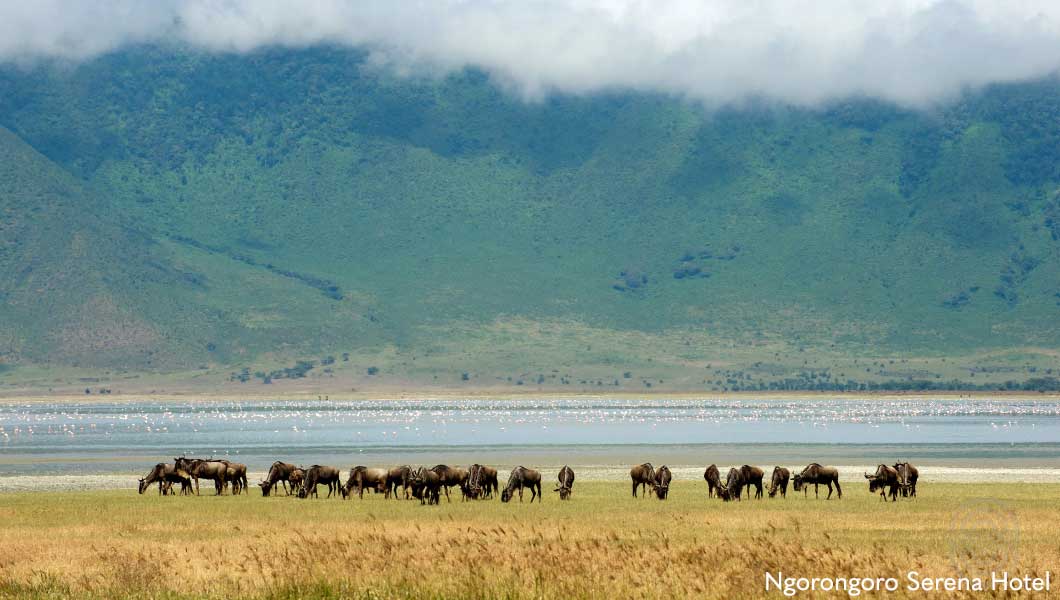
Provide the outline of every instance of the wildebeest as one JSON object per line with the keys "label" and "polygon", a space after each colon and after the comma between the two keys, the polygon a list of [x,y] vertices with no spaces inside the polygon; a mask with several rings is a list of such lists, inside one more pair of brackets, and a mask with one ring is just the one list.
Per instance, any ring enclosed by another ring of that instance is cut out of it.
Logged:
{"label": "wildebeest", "polygon": [[397,496],[397,491],[399,486],[403,489],[406,501],[410,496],[412,468],[408,465],[401,466],[392,468],[388,472],[386,486],[385,498],[390,498],[392,495],[396,500]]}
{"label": "wildebeest", "polygon": [[716,490],[721,489],[720,473],[716,465],[712,464],[707,467],[704,473],[704,478],[708,486],[708,498],[714,497]]}
{"label": "wildebeest", "polygon": [[572,493],[572,488],[575,477],[573,470],[568,466],[564,464],[558,475],[558,486],[554,491],[559,492],[560,500],[568,500]]}
{"label": "wildebeest", "polygon": [[232,494],[237,495],[241,493],[249,493],[247,477],[247,468],[245,464],[232,462],[227,460],[222,459],[218,461],[226,464],[228,468],[226,474],[226,483],[231,482],[232,486]]}
{"label": "wildebeest", "polygon": [[742,470],[734,467],[730,469],[727,475],[725,484],[720,488],[719,495],[724,501],[728,501],[734,499],[740,502],[742,493],[745,483]]}
{"label": "wildebeest", "polygon": [[411,478],[411,487],[413,496],[421,501],[421,506],[425,503],[430,504],[439,504],[440,498],[441,479],[435,471],[421,467],[412,473]]}
{"label": "wildebeest", "polygon": [[297,494],[304,483],[307,470],[303,467],[300,466],[292,471],[289,476],[289,485],[291,486],[291,490]]}
{"label": "wildebeest", "polygon": [[295,488],[292,483],[290,490],[287,485],[291,480],[291,474],[298,468],[294,465],[280,461],[277,461],[272,464],[268,473],[263,481],[258,484],[261,488],[263,497],[269,496],[274,486],[279,482],[282,486],[286,495],[290,495],[290,491]]}
{"label": "wildebeest", "polygon": [[482,469],[481,480],[485,498],[492,498],[495,493],[499,493],[499,482],[497,469],[483,464]]}
{"label": "wildebeest", "polygon": [[541,476],[539,472],[535,470],[526,468],[522,466],[518,466],[512,470],[506,487],[501,494],[501,501],[507,503],[512,498],[514,491],[518,490],[520,502],[523,500],[523,488],[529,488],[532,494],[531,503],[537,498],[539,503],[542,501],[541,484]]}
{"label": "wildebeest", "polygon": [[192,488],[191,483],[191,476],[185,471],[176,468],[174,464],[158,463],[153,468],[145,477],[139,480],[139,493],[142,494],[154,483],[158,483],[159,490],[159,494],[166,494],[171,487],[172,483],[181,483],[181,495],[190,494]]}
{"label": "wildebeest", "polygon": [[298,494],[298,498],[307,498],[310,496],[318,497],[317,488],[318,485],[326,485],[328,489],[327,499],[331,497],[333,493],[338,492],[341,486],[340,475],[339,469],[330,466],[312,465],[306,472],[304,480]]}
{"label": "wildebeest", "polygon": [[648,486],[654,482],[655,478],[655,471],[653,467],[650,463],[643,463],[643,464],[632,467],[630,471],[630,475],[632,482],[632,493],[633,497],[637,497],[637,487],[641,485],[642,497],[646,497]]}
{"label": "wildebeest", "polygon": [[749,500],[750,498],[750,488],[755,486],[755,493],[754,498],[759,499],[763,498],[763,485],[764,471],[760,468],[748,465],[743,465],[740,469],[743,482],[747,489]]}
{"label": "wildebeest", "polygon": [[451,502],[449,488],[461,485],[467,477],[468,473],[466,469],[441,464],[434,466],[431,470],[438,474],[442,488],[443,488],[448,502]]}
{"label": "wildebeest", "polygon": [[840,487],[838,470],[833,467],[825,467],[817,463],[811,463],[798,474],[794,476],[793,490],[798,491],[803,490],[805,496],[808,489],[806,486],[813,484],[815,488],[815,497],[819,497],[818,485],[822,484],[827,484],[829,493],[827,499],[830,499],[832,492],[832,486],[834,483],[839,499],[842,499],[842,492]]}
{"label": "wildebeest", "polygon": [[784,467],[775,466],[771,478],[771,482],[768,494],[770,498],[774,498],[779,490],[782,497],[786,498],[786,492],[790,477],[790,471]]}
{"label": "wildebeest", "polygon": [[651,487],[659,500],[665,500],[667,497],[672,475],[670,471],[666,465],[662,465],[655,473],[655,477]]}
{"label": "wildebeest", "polygon": [[884,464],[879,464],[877,470],[873,476],[867,473],[863,474],[869,482],[869,489],[870,493],[875,493],[878,489],[881,499],[885,501],[888,494],[887,488],[890,488],[889,493],[893,503],[897,501],[899,482],[898,471],[893,467],[888,466]]}
{"label": "wildebeest", "polygon": [[476,463],[469,467],[467,476],[461,484],[462,500],[476,500],[483,497],[485,493],[482,484],[482,465]]}
{"label": "wildebeest", "polygon": [[902,496],[916,498],[916,486],[918,478],[918,468],[907,462],[897,462],[894,466],[898,473],[899,482]]}
{"label": "wildebeest", "polygon": [[364,488],[374,489],[378,492],[385,492],[386,489],[389,470],[380,468],[368,468],[364,466],[356,466],[350,470],[346,484],[340,490],[344,499],[348,499],[352,494],[354,487],[356,486],[359,498],[363,500]]}
{"label": "wildebeest", "polygon": [[206,479],[214,481],[215,489],[215,495],[220,495],[223,490],[229,466],[224,462],[214,460],[194,459],[183,457],[174,458],[174,466],[178,469],[187,472],[193,479],[195,486],[195,493],[199,496],[199,479]]}

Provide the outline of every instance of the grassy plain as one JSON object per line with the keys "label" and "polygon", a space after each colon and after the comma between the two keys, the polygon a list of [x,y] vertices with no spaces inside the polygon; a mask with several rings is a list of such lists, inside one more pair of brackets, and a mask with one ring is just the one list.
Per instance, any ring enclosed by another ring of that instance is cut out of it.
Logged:
{"label": "grassy plain", "polygon": [[[562,503],[549,491],[543,504],[453,501],[434,508],[372,495],[359,500],[203,496],[196,498],[137,496],[132,490],[57,494],[0,494],[0,598],[389,598],[393,597],[484,598],[783,597],[777,592],[764,592],[764,572],[782,570],[787,576],[896,576],[904,584],[909,569],[930,576],[989,576],[992,569],[1039,576],[1060,564],[1060,485],[1012,485],[922,484],[919,500],[883,504],[859,482],[848,482],[841,502],[789,494],[789,498],[725,504],[708,499],[702,482],[675,482],[669,501],[630,498],[627,484],[578,481],[572,502]],[[889,597],[913,595],[901,590]]]}

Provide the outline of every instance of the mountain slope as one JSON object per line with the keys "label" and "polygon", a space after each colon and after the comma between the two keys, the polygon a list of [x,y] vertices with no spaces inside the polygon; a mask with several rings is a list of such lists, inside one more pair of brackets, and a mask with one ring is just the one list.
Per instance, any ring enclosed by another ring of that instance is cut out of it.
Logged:
{"label": "mountain slope", "polygon": [[[581,332],[560,352],[567,367],[612,361],[577,350],[599,340],[646,339],[612,363],[645,367],[673,335],[689,335],[681,360],[707,364],[733,345],[768,345],[751,363],[795,352],[938,357],[1057,346],[1060,284],[1060,82],[1049,80],[987,89],[928,114],[861,99],[814,110],[769,106],[707,112],[682,101],[645,95],[557,97],[535,104],[512,98],[472,70],[437,79],[397,78],[372,68],[359,52],[325,49],[208,56],[141,47],[67,69],[0,70],[0,121],[105,202],[99,212],[141,231],[113,250],[116,256],[158,251],[162,270],[112,271],[108,256],[74,256],[68,238],[45,255],[20,241],[12,245],[50,265],[92,264],[109,297],[141,320],[145,350],[165,338],[168,355],[150,363],[164,369],[203,363],[238,366],[345,351],[405,353],[403,373],[415,380],[410,355],[459,355],[481,342],[510,356],[493,373],[517,378],[540,357],[504,331],[511,323]],[[20,356],[69,362],[54,342],[20,337]],[[99,364],[125,365],[128,355],[105,351]],[[28,308],[13,317],[28,328],[42,319]],[[5,171],[0,186],[26,187]],[[56,178],[42,167],[32,182]],[[449,362],[490,361],[480,355]]]}

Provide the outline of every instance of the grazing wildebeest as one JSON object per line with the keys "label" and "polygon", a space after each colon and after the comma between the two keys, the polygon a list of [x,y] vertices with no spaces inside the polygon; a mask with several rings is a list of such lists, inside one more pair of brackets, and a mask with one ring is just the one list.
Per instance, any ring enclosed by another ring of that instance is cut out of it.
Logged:
{"label": "grazing wildebeest", "polygon": [[404,465],[389,469],[387,477],[385,498],[390,498],[392,495],[396,500],[397,496],[397,491],[399,486],[403,489],[406,501],[410,496],[412,468],[408,465]]}
{"label": "grazing wildebeest", "polygon": [[174,465],[177,469],[185,471],[192,477],[195,485],[195,494],[199,496],[199,479],[206,479],[214,481],[215,489],[215,495],[220,495],[224,487],[229,466],[224,462],[214,460],[194,459],[180,457],[175,459]]}
{"label": "grazing wildebeest", "polygon": [[482,486],[482,472],[483,466],[476,463],[469,467],[467,476],[461,485],[462,496],[462,500],[476,500],[483,497],[485,492]]}
{"label": "grazing wildebeest", "polygon": [[818,486],[821,484],[827,484],[829,493],[827,499],[831,499],[833,482],[840,500],[842,496],[841,486],[840,488],[838,470],[833,467],[825,467],[817,463],[811,463],[798,474],[794,476],[793,490],[797,491],[804,490],[804,497],[808,490],[807,486],[812,483],[815,488],[815,497],[819,498]]}
{"label": "grazing wildebeest", "polygon": [[378,492],[385,492],[389,470],[380,468],[369,468],[362,466],[356,466],[350,470],[348,479],[344,487],[341,488],[341,492],[344,499],[348,499],[352,494],[354,487],[356,485],[359,498],[363,500],[363,493],[365,488],[374,489]]}
{"label": "grazing wildebeest", "polygon": [[564,464],[558,475],[558,486],[554,491],[559,492],[560,500],[568,500],[572,493],[572,488],[575,477],[573,470],[568,466]]}
{"label": "grazing wildebeest", "polygon": [[763,498],[763,485],[764,471],[760,468],[748,465],[744,465],[740,468],[742,478],[747,489],[748,496],[750,499],[750,488],[755,486],[755,493],[754,498],[759,499]]}
{"label": "grazing wildebeest", "polygon": [[779,491],[782,497],[786,498],[786,492],[790,477],[790,472],[788,469],[777,466],[775,466],[772,474],[770,487],[768,496],[771,498],[775,497],[778,491]]}
{"label": "grazing wildebeest", "polygon": [[884,464],[880,464],[875,474],[871,475],[867,473],[863,474],[869,482],[869,489],[870,493],[875,493],[878,489],[881,499],[885,501],[888,494],[887,488],[890,488],[889,493],[893,502],[897,501],[899,482],[898,471],[894,468]]}
{"label": "grazing wildebeest", "polygon": [[291,480],[291,474],[298,468],[294,465],[280,461],[276,461],[271,466],[265,480],[258,484],[261,488],[263,496],[268,497],[276,483],[281,483],[286,495],[290,495],[290,491],[295,488],[292,482],[290,490],[287,485]]}
{"label": "grazing wildebeest", "polygon": [[501,494],[501,501],[507,503],[512,498],[514,491],[518,490],[520,502],[523,500],[523,488],[529,488],[532,494],[531,503],[537,498],[539,503],[542,501],[541,476],[539,472],[535,470],[526,468],[522,466],[518,466],[512,470],[506,487]]}
{"label": "grazing wildebeest", "polygon": [[916,491],[916,486],[918,478],[918,469],[914,466],[907,462],[897,462],[894,466],[898,473],[900,487],[902,496],[914,498],[917,496]]}
{"label": "grazing wildebeest", "polygon": [[437,465],[430,470],[438,474],[448,502],[451,502],[449,487],[460,486],[468,476],[467,470],[459,467],[452,467],[445,465]]}
{"label": "grazing wildebeest", "polygon": [[298,498],[307,498],[310,496],[318,497],[317,486],[322,484],[328,486],[328,493],[327,498],[330,498],[334,492],[338,492],[341,486],[340,473],[339,469],[329,466],[313,465],[306,471],[304,480],[298,494]]}
{"label": "grazing wildebeest", "polygon": [[666,464],[656,470],[654,481],[652,483],[652,488],[659,500],[665,500],[667,497],[672,475]]}
{"label": "grazing wildebeest", "polygon": [[712,464],[707,467],[704,473],[704,478],[708,486],[708,498],[714,497],[716,490],[721,489],[720,473],[716,465]]}
{"label": "grazing wildebeest", "polygon": [[145,477],[139,480],[139,493],[143,494],[151,484],[158,483],[159,493],[165,496],[169,491],[173,483],[181,483],[180,495],[190,494],[192,487],[190,474],[185,471],[176,468],[174,464],[158,463]]}
{"label": "grazing wildebeest", "polygon": [[724,501],[728,501],[734,498],[740,502],[742,493],[745,483],[742,470],[732,467],[728,473],[725,484],[721,488],[719,495]]}
{"label": "grazing wildebeest", "polygon": [[655,478],[655,471],[653,467],[650,463],[643,463],[643,464],[632,467],[630,471],[630,475],[632,482],[632,493],[633,497],[637,497],[637,487],[641,485],[642,497],[646,497],[648,486],[654,482]]}
{"label": "grazing wildebeest", "polygon": [[421,506],[425,503],[430,504],[439,504],[440,498],[441,478],[435,471],[421,467],[412,473],[411,480],[412,495],[421,501]]}

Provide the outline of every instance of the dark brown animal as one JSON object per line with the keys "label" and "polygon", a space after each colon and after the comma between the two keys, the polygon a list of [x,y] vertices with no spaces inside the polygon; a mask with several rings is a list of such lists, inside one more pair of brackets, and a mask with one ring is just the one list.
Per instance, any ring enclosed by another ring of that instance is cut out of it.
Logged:
{"label": "dark brown animal", "polygon": [[420,467],[412,473],[411,480],[411,486],[413,497],[420,500],[422,505],[425,503],[429,505],[434,504],[436,505],[440,503],[440,496],[441,480],[438,474],[433,470]]}
{"label": "dark brown animal", "polygon": [[742,470],[734,467],[728,473],[725,484],[722,487],[719,496],[725,501],[729,501],[733,499],[740,501],[745,482],[743,478]]}
{"label": "dark brown animal", "polygon": [[768,494],[770,498],[774,498],[779,490],[782,497],[786,498],[786,493],[790,477],[790,470],[777,466],[775,466],[771,478],[770,488]]}
{"label": "dark brown animal", "polygon": [[451,502],[449,487],[459,486],[466,480],[468,473],[466,469],[444,465],[437,465],[430,470],[438,474],[442,487],[447,498],[447,502]]}
{"label": "dark brown animal", "polygon": [[704,478],[708,486],[708,498],[714,497],[717,490],[721,488],[720,472],[715,464],[712,464],[707,467],[704,473]]}
{"label": "dark brown animal", "polygon": [[881,463],[873,476],[867,473],[863,474],[869,482],[869,490],[871,494],[879,491],[881,499],[885,501],[888,494],[888,489],[893,502],[896,502],[899,489],[899,477],[897,469]]}
{"label": "dark brown animal", "polygon": [[378,492],[386,492],[389,472],[387,469],[377,468],[368,468],[364,466],[356,466],[350,470],[348,479],[344,487],[340,488],[343,498],[347,499],[352,495],[353,489],[356,486],[359,497],[362,501],[365,488],[374,489]]}
{"label": "dark brown animal", "polygon": [[191,459],[184,457],[175,458],[174,465],[177,469],[187,472],[193,479],[195,486],[195,494],[199,496],[199,479],[205,479],[214,481],[215,489],[215,495],[222,495],[228,471],[228,465],[224,462],[214,460],[196,459]]}
{"label": "dark brown animal", "polygon": [[511,473],[506,487],[501,494],[501,501],[505,503],[510,501],[515,491],[518,491],[520,502],[523,500],[523,488],[530,488],[532,495],[530,503],[537,497],[539,504],[543,498],[541,487],[541,477],[540,472],[532,469],[528,469],[522,466],[517,466]]}
{"label": "dark brown animal", "polygon": [[750,498],[750,489],[753,485],[755,489],[754,499],[759,499],[763,498],[763,485],[764,471],[760,468],[748,465],[743,465],[740,469],[742,478],[749,498]]}
{"label": "dark brown animal", "polygon": [[247,468],[245,464],[239,463],[235,463],[222,459],[218,461],[227,465],[226,480],[226,484],[230,482],[232,485],[232,495],[238,495],[241,493],[249,493],[247,477]]}
{"label": "dark brown animal", "polygon": [[656,471],[654,480],[652,484],[652,489],[659,500],[666,500],[671,480],[672,480],[672,474],[666,465],[663,465]]}
{"label": "dark brown animal", "polygon": [[481,480],[485,498],[492,498],[494,494],[499,493],[499,482],[497,469],[489,466],[483,465],[482,470]]}
{"label": "dark brown animal", "polygon": [[192,489],[191,476],[185,471],[176,468],[174,464],[158,463],[154,467],[145,477],[139,480],[139,494],[143,494],[152,484],[157,483],[159,488],[159,494],[164,495],[168,495],[173,483],[181,483],[181,488],[180,495],[190,494]]}
{"label": "dark brown animal", "polygon": [[390,498],[392,495],[396,500],[397,496],[397,491],[399,486],[403,489],[406,501],[410,498],[412,468],[408,465],[405,465],[389,469],[387,477],[385,498]]}
{"label": "dark brown animal", "polygon": [[334,492],[337,498],[341,486],[340,473],[339,469],[330,466],[312,465],[306,472],[304,480],[298,494],[298,498],[307,498],[310,496],[318,497],[317,490],[317,485],[326,485],[328,489],[327,499],[331,497]]}
{"label": "dark brown animal", "polygon": [[286,496],[289,495],[294,488],[293,483],[289,489],[288,484],[291,479],[291,474],[298,468],[293,464],[277,461],[272,464],[268,473],[263,481],[258,484],[262,491],[262,496],[267,497],[270,495],[271,491],[277,483],[281,484]]}
{"label": "dark brown animal", "polygon": [[568,466],[564,464],[558,475],[558,487],[553,490],[559,492],[560,500],[568,500],[572,494],[572,488],[575,477],[573,470]]}
{"label": "dark brown animal", "polygon": [[650,463],[643,463],[643,464],[632,467],[630,471],[630,475],[632,482],[632,493],[633,497],[637,497],[637,487],[641,485],[642,497],[646,497],[648,486],[654,483],[655,477],[655,471],[653,467]]}
{"label": "dark brown animal", "polygon": [[462,500],[476,500],[484,497],[485,493],[482,484],[482,465],[476,463],[470,466],[468,470],[468,476],[461,485],[462,496]]}
{"label": "dark brown animal", "polygon": [[794,476],[793,490],[798,491],[803,490],[806,496],[809,484],[813,484],[815,489],[815,497],[819,498],[819,493],[818,486],[825,483],[828,487],[828,500],[831,496],[833,483],[838,494],[838,498],[842,499],[842,492],[840,487],[838,470],[833,467],[825,467],[817,463],[811,463],[798,474]]}
{"label": "dark brown animal", "polygon": [[894,466],[898,473],[901,492],[902,496],[914,498],[917,496],[916,490],[916,486],[918,478],[918,468],[907,462],[897,462]]}
{"label": "dark brown animal", "polygon": [[296,495],[303,485],[306,477],[307,469],[303,467],[299,466],[289,474],[289,484],[292,490]]}

